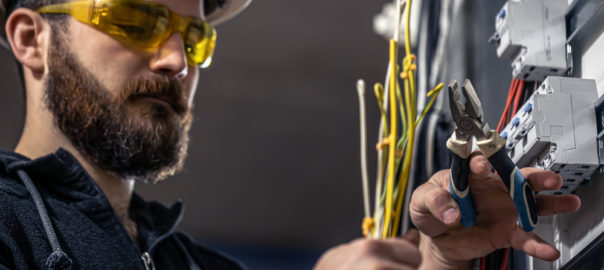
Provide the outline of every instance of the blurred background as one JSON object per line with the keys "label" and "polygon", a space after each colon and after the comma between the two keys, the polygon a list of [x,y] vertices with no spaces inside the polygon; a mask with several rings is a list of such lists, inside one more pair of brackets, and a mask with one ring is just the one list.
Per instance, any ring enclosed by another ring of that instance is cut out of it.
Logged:
{"label": "blurred background", "polygon": [[[387,1],[370,1],[362,0],[330,1],[308,0],[304,1],[254,0],[250,7],[237,17],[217,27],[218,44],[212,67],[202,71],[195,101],[195,118],[192,130],[189,157],[183,172],[161,183],[144,185],[139,183],[135,189],[145,198],[171,204],[179,198],[185,202],[186,212],[179,229],[187,232],[200,241],[237,257],[252,269],[310,269],[324,249],[361,236],[362,206],[359,159],[358,108],[356,80],[363,77],[371,91],[373,83],[384,80],[388,53],[388,41],[373,32],[373,18]],[[469,71],[461,74],[473,78],[487,110],[487,118],[493,126],[501,110],[511,77],[507,63],[496,59],[495,47],[485,42],[494,30],[494,16],[504,1],[464,1],[463,7],[475,17],[459,17],[467,24],[475,25],[464,32],[470,43],[479,45],[464,48],[453,55],[478,55],[477,60],[460,68]],[[14,61],[9,53],[3,50],[0,54],[0,84],[3,94],[0,100],[0,148],[13,149],[20,133],[23,117],[22,93]],[[367,94],[370,174],[374,172],[375,155],[372,150],[377,137],[378,111],[372,91]],[[479,74],[490,73],[494,82]]]}

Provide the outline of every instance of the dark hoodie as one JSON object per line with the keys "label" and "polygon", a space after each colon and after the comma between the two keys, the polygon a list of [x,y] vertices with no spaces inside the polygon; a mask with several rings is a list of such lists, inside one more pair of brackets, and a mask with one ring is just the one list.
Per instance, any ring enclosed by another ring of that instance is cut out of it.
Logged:
{"label": "dark hoodie", "polygon": [[31,160],[18,154],[0,151],[0,269],[243,269],[240,264],[222,254],[199,245],[186,234],[173,231],[183,215],[183,203],[177,202],[169,209],[156,202],[148,203],[134,193],[128,213],[138,226],[138,248],[132,241],[117,215],[100,189],[72,155],[64,150],[60,149],[55,153],[35,160]]}

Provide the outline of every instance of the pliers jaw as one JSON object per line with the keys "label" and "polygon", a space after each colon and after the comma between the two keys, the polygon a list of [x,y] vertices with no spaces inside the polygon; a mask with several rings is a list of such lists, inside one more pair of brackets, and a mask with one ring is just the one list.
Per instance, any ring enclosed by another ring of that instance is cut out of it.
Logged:
{"label": "pliers jaw", "polygon": [[448,87],[449,93],[449,104],[453,119],[456,125],[455,132],[456,138],[459,140],[471,140],[472,135],[478,140],[487,139],[491,134],[490,128],[484,119],[481,103],[470,81],[467,78],[460,90],[455,80],[451,81]]}

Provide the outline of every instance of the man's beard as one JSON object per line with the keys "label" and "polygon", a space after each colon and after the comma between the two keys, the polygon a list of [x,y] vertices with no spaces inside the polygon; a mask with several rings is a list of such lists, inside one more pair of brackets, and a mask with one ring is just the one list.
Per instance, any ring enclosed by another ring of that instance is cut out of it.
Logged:
{"label": "man's beard", "polygon": [[[53,115],[57,126],[82,154],[100,168],[125,179],[133,179],[145,182],[155,182],[173,174],[182,168],[188,147],[188,132],[193,119],[181,83],[175,79],[159,75],[134,80],[123,88],[117,97],[113,97],[90,72],[84,69],[63,44],[64,38],[54,30],[53,39],[49,49],[49,71],[45,87],[45,101],[48,108]],[[153,101],[147,98],[158,98],[167,102],[170,106]]]}

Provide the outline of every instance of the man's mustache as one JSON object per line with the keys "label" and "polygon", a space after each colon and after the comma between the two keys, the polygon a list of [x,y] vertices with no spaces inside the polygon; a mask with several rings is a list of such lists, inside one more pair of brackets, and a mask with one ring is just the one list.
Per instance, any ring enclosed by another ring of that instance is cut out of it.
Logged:
{"label": "man's mustache", "polygon": [[188,105],[183,85],[179,80],[159,75],[155,75],[150,78],[143,78],[137,79],[126,85],[125,90],[121,94],[121,102],[141,97],[150,97],[159,99],[168,103],[176,114],[183,116],[186,112],[188,108]]}

